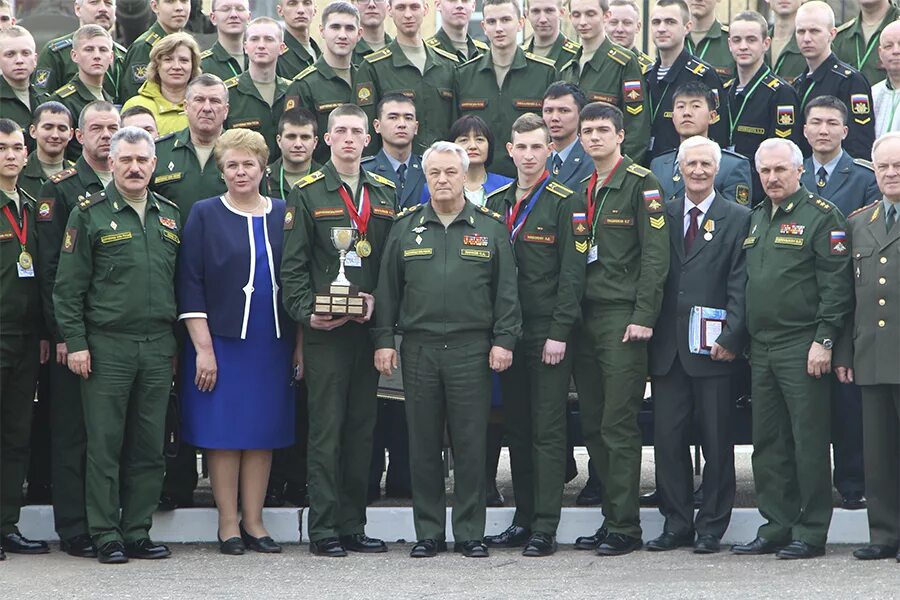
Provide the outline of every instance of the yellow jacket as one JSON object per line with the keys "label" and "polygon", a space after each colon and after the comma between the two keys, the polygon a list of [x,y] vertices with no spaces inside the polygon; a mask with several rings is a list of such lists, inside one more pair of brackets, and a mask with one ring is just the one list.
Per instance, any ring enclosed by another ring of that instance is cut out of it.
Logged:
{"label": "yellow jacket", "polygon": [[188,127],[188,121],[183,102],[175,105],[163,96],[160,86],[155,82],[148,80],[141,85],[138,95],[129,98],[122,107],[123,111],[134,106],[143,106],[152,112],[156,120],[157,129],[160,136],[179,131]]}

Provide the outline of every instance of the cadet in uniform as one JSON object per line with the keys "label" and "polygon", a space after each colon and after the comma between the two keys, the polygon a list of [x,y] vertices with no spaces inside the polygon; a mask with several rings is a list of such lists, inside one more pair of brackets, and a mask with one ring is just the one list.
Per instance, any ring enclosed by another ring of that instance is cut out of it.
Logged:
{"label": "cadet in uniform", "polygon": [[210,13],[210,20],[216,27],[217,39],[213,46],[201,53],[201,72],[214,74],[224,81],[238,76],[245,71],[248,65],[248,60],[243,44],[248,22],[250,18],[249,0],[219,0],[219,4]]}
{"label": "cadet in uniform", "polygon": [[770,48],[766,54],[766,64],[770,66],[774,74],[790,84],[806,69],[806,62],[800,51],[795,34],[795,18],[802,0],[783,0],[770,4],[775,18],[769,30],[769,35],[772,41]]}
{"label": "cadet in uniform", "polygon": [[520,114],[540,110],[544,92],[557,77],[553,61],[522,51],[515,43],[516,35],[521,29],[521,12],[516,0],[485,0],[482,26],[491,43],[491,49],[482,56],[466,62],[457,69],[454,89],[459,115],[475,114],[490,125],[496,136],[491,171],[507,177],[515,176],[515,168],[505,149],[512,123]]}
{"label": "cadet in uniform", "polygon": [[636,47],[636,37],[642,26],[640,11],[635,0],[610,0],[609,5],[609,16],[606,20],[605,28],[607,34],[613,42],[630,50],[636,57],[644,75],[653,65],[654,59]]}
{"label": "cadet in uniform", "polygon": [[533,36],[521,47],[524,51],[553,60],[557,71],[561,71],[568,62],[575,57],[581,48],[581,44],[568,38],[559,31],[563,12],[562,0],[528,0],[526,16],[532,28]]}
{"label": "cadet in uniform", "polygon": [[315,117],[308,109],[298,107],[283,112],[279,120],[276,140],[281,151],[281,157],[267,166],[264,182],[266,189],[265,195],[285,199],[290,191],[300,179],[320,169],[321,165],[311,159],[318,140]]}
{"label": "cadet in uniform", "polygon": [[352,60],[353,65],[359,66],[366,55],[383,48],[391,42],[393,38],[385,32],[384,22],[387,14],[387,2],[372,2],[366,4],[360,14],[361,35],[353,51]]}
{"label": "cadet in uniform", "polygon": [[316,12],[316,3],[312,0],[279,0],[277,7],[277,13],[283,18],[286,35],[283,48],[277,64],[277,75],[287,79],[291,79],[313,64],[321,54],[320,48],[310,34],[310,29],[313,17]]}
{"label": "cadet in uniform", "polygon": [[442,50],[446,53],[453,55],[458,63],[462,63],[481,55],[489,49],[488,45],[481,41],[473,38],[468,34],[468,30],[471,16],[476,6],[475,0],[436,0],[436,6],[441,15],[441,27],[436,31],[434,36],[425,41],[429,47]]}
{"label": "cadet in uniform", "polygon": [[580,351],[593,354],[596,377],[588,389],[595,389],[596,393],[579,396],[584,439],[604,489],[602,500],[604,523],[593,535],[577,538],[576,548],[596,550],[601,556],[622,555],[638,549],[642,546],[638,495],[640,474],[641,440],[637,417],[643,399],[648,366],[647,346],[659,313],[669,264],[669,238],[665,223],[664,202],[657,180],[650,171],[620,153],[625,132],[623,117],[618,108],[601,103],[591,103],[581,111],[580,137],[595,166],[595,172],[584,181],[579,191],[587,201],[586,214],[572,217],[576,234],[588,231],[587,271],[583,308],[585,334],[579,342],[590,345]]}
{"label": "cadet in uniform", "polygon": [[694,0],[690,4],[693,25],[691,31],[685,38],[686,49],[692,55],[713,66],[722,81],[726,81],[735,76],[735,62],[729,50],[728,40],[729,36],[729,27],[720,23],[716,16],[717,6],[720,0]]}
{"label": "cadet in uniform", "polygon": [[[32,111],[39,104],[38,97],[29,82],[36,63],[35,42],[30,33],[21,26],[16,25],[0,31],[0,42],[6,55],[0,65],[2,72],[0,79],[0,115],[17,123],[24,131],[28,130],[32,122]],[[25,68],[25,73],[15,73],[18,68]],[[29,150],[33,149],[33,144],[28,144]],[[13,58],[8,54],[13,53]]]}
{"label": "cadet in uniform", "polygon": [[572,329],[580,319],[580,302],[584,286],[588,232],[575,234],[572,216],[584,214],[584,201],[574,191],[558,183],[544,166],[551,153],[549,129],[540,116],[529,113],[518,118],[514,124],[508,150],[517,166],[518,179],[488,195],[487,207],[505,216],[517,268],[518,289],[523,319],[523,334],[514,354],[513,366],[500,376],[503,388],[505,429],[509,444],[516,509],[511,526],[503,533],[485,538],[486,544],[507,547],[525,546],[524,556],[547,556],[554,553],[565,482],[566,407],[572,371],[572,352],[567,345]]}
{"label": "cadet in uniform", "polygon": [[164,471],[163,446],[166,412],[172,381],[176,344],[172,329],[176,319],[174,280],[181,221],[177,205],[147,190],[155,161],[153,140],[147,132],[134,126],[119,130],[111,139],[110,158],[114,182],[84,200],[71,213],[63,241],[53,298],[59,328],[67,347],[69,368],[81,378],[85,423],[88,434],[85,490],[88,524],[101,563],[122,563],[131,558],[156,559],[170,555],[168,547],[150,541],[149,532],[162,485]]}
{"label": "cadet in uniform", "polygon": [[846,236],[846,219],[829,203],[801,186],[802,156],[798,147],[788,140],[772,139],[762,142],[755,160],[767,198],[752,211],[749,234],[744,242],[748,276],[746,299],[748,330],[751,338],[753,438],[753,472],[759,510],[765,521],[752,542],[731,547],[735,554],[773,554],[786,559],[801,559],[823,555],[832,512],[829,450],[830,408],[830,377],[833,343],[840,334],[853,302],[850,276],[849,241]]}
{"label": "cadet in uniform", "polygon": [[613,43],[606,36],[601,17],[608,11],[607,0],[572,0],[571,17],[573,25],[578,24],[583,46],[577,51],[576,56],[562,68],[562,78],[579,85],[589,101],[601,101],[618,107],[625,116],[626,136],[622,151],[639,164],[643,162],[650,130],[650,119],[645,86],[639,62],[629,51]]}
{"label": "cadet in uniform", "polygon": [[34,121],[30,128],[29,134],[36,142],[36,149],[29,155],[24,169],[19,175],[18,183],[31,197],[36,199],[40,197],[41,188],[48,178],[68,168],[72,167],[74,163],[66,160],[64,154],[67,145],[74,134],[74,126],[72,115],[64,105],[54,102],[44,102],[34,110]]}
{"label": "cadet in uniform", "polygon": [[[346,551],[386,552],[385,542],[365,536],[367,486],[376,413],[377,374],[372,363],[373,348],[368,321],[372,308],[371,296],[377,281],[380,261],[395,212],[394,185],[383,177],[362,170],[359,163],[368,140],[366,114],[359,107],[347,103],[332,111],[325,140],[331,148],[331,158],[322,169],[300,180],[289,194],[285,225],[284,257],[281,266],[284,304],[290,317],[303,326],[305,374],[309,395],[309,430],[308,469],[310,504],[309,523],[310,553],[325,556],[346,556]],[[332,242],[331,227],[355,227],[360,239],[348,258],[347,277],[364,295],[369,313],[359,318],[325,316],[314,313],[314,295],[330,285],[338,269],[338,252]]]}
{"label": "cadet in uniform", "polygon": [[833,42],[834,53],[839,59],[861,72],[872,87],[886,78],[886,72],[879,58],[878,49],[881,32],[888,25],[900,18],[900,10],[889,0],[875,0],[874,2],[860,3],[861,12],[858,17],[849,20],[839,27]]}
{"label": "cadet in uniform", "polygon": [[3,325],[0,335],[0,406],[3,412],[0,463],[0,560],[6,559],[4,552],[27,554],[42,554],[50,551],[46,542],[30,540],[21,535],[17,527],[22,499],[22,488],[28,469],[32,408],[40,363],[47,360],[47,342],[40,339],[43,327],[40,303],[40,289],[34,262],[38,249],[38,238],[33,228],[35,216],[35,200],[16,183],[27,158],[24,132],[18,124],[8,118],[0,118],[0,150],[4,165],[0,178],[0,258],[0,295],[3,299],[0,309],[0,321]]}
{"label": "cadet in uniform", "polygon": [[454,450],[455,500],[451,518],[456,551],[468,557],[488,557],[488,551],[483,542],[486,510],[486,435],[491,399],[491,370],[502,372],[511,365],[513,349],[521,333],[521,315],[516,289],[515,266],[502,216],[465,200],[463,192],[468,158],[462,149],[451,142],[437,142],[426,152],[423,163],[432,197],[428,203],[411,207],[398,215],[385,249],[376,297],[375,366],[387,377],[399,366],[393,339],[397,331],[403,331],[402,356],[406,412],[409,425],[414,518],[417,541],[409,554],[415,558],[431,557],[446,549],[446,505],[442,451],[445,427],[449,430]]}
{"label": "cadet in uniform", "polygon": [[121,74],[118,87],[118,99],[123,103],[133,96],[137,95],[139,89],[146,79],[146,74],[151,49],[158,41],[169,34],[184,30],[190,14],[190,0],[150,0],[150,6],[153,12],[157,15],[157,19],[151,27],[143,33],[130,45],[122,63]]}

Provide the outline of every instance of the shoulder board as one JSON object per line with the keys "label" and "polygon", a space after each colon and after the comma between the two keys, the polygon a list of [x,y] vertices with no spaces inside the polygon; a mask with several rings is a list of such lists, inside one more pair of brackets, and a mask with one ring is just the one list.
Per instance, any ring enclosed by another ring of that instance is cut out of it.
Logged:
{"label": "shoulder board", "polygon": [[115,50],[120,52],[125,53],[127,52],[127,48],[121,44],[115,41],[114,40],[113,45]]}
{"label": "shoulder board", "polygon": [[436,37],[432,37],[427,39],[424,43],[428,46],[434,48],[439,46],[440,42]]}
{"label": "shoulder board", "polygon": [[160,202],[171,206],[180,211],[178,205],[173,201],[163,196],[158,194],[154,194],[154,197]]}
{"label": "shoulder board", "polygon": [[574,41],[568,39],[562,44],[562,49],[572,54],[576,54],[582,47],[582,45]]}
{"label": "shoulder board", "polygon": [[855,17],[840,25],[837,29],[837,33],[844,31],[851,28],[856,24],[857,18]]}
{"label": "shoulder board", "polygon": [[488,198],[492,197],[496,195],[499,195],[507,191],[515,182],[511,182],[497,188],[491,192],[487,194]]}
{"label": "shoulder board", "polygon": [[77,92],[77,88],[71,84],[67,84],[54,92],[53,94],[61,98],[66,98]]}
{"label": "shoulder board", "polygon": [[772,89],[778,89],[782,84],[781,80],[776,77],[770,73],[767,73],[764,78],[767,86]]}
{"label": "shoulder board", "polygon": [[370,155],[372,156],[365,156],[361,158],[360,162],[361,164],[375,160],[376,156],[374,155]]}
{"label": "shoulder board", "polygon": [[211,48],[204,51],[200,54],[201,59],[205,59],[213,55],[213,52]]}
{"label": "shoulder board", "polygon": [[235,76],[224,81],[224,85],[225,84],[227,88],[232,88],[237,86],[238,82],[238,78],[239,77]]}
{"label": "shoulder board", "polygon": [[68,168],[50,177],[49,180],[54,183],[58,183],[75,175],[78,171],[74,168]]}
{"label": "shoulder board", "polygon": [[747,160],[747,157],[742,154],[736,152],[728,149],[724,147],[721,151],[723,156],[730,156],[742,160]]}
{"label": "shoulder board", "polygon": [[848,219],[853,217],[856,215],[872,209],[876,207],[881,203],[881,198],[869,204],[859,208],[851,212],[847,217]]}
{"label": "shoulder board", "polygon": [[59,51],[72,46],[73,44],[73,37],[65,37],[67,38],[60,39],[50,42],[48,48],[52,51],[58,52]]}
{"label": "shoulder board", "polygon": [[629,59],[634,56],[630,52],[614,47],[608,51],[608,56],[616,62],[624,66],[628,63]]}
{"label": "shoulder board", "polygon": [[853,162],[857,165],[867,169],[874,172],[874,168],[872,163],[870,161],[862,159],[853,159]]}
{"label": "shoulder board", "polygon": [[368,176],[372,179],[381,184],[392,188],[396,188],[396,184],[392,181],[378,174],[372,172],[368,172]]}
{"label": "shoulder board", "polygon": [[834,72],[840,76],[845,79],[849,78],[853,74],[854,70],[850,66],[839,61],[833,65],[832,70]]}
{"label": "shoulder board", "polygon": [[723,87],[724,89],[728,89],[733,85],[736,80],[737,79],[733,78],[723,83]]}
{"label": "shoulder board", "polygon": [[565,198],[574,193],[574,191],[563,185],[555,181],[551,181],[547,186],[546,190],[563,198]]}
{"label": "shoulder board", "polygon": [[150,45],[151,47],[155,45],[161,38],[157,33],[153,32],[146,37],[144,41]]}
{"label": "shoulder board", "polygon": [[456,54],[448,52],[439,47],[435,46],[430,48],[437,54],[447,59],[457,63],[459,62],[459,58]]}
{"label": "shoulder board", "polygon": [[159,142],[168,140],[175,137],[176,132],[173,132],[166,134],[157,138],[156,137],[155,143],[158,144]]}
{"label": "shoulder board", "polygon": [[528,52],[524,52],[526,59],[532,60],[555,68],[555,63],[553,60]]}
{"label": "shoulder board", "polygon": [[591,173],[583,178],[579,183],[585,183],[589,182],[589,181],[593,175],[593,173]]}
{"label": "shoulder board", "polygon": [[370,63],[374,63],[389,57],[392,56],[392,52],[389,47],[385,47],[364,57],[364,60]]}
{"label": "shoulder board", "polygon": [[633,163],[627,167],[626,171],[633,174],[643,178],[652,172],[650,170],[640,165]]}
{"label": "shoulder board", "polygon": [[[476,62],[480,61],[482,57],[480,56],[476,56],[465,61],[458,65],[458,67],[462,67]],[[526,55],[528,54],[527,52]]]}
{"label": "shoulder board", "polygon": [[322,170],[318,170],[305,176],[299,180],[296,184],[296,188],[299,189],[307,186],[311,184],[324,178],[326,176]]}
{"label": "shoulder board", "polygon": [[490,49],[489,45],[477,39],[473,39],[473,43],[478,50],[486,51]]}
{"label": "shoulder board", "polygon": [[834,207],[834,205],[827,201],[813,194],[809,194],[808,198],[809,202],[815,206],[823,212],[827,213],[831,211]]}
{"label": "shoulder board", "polygon": [[722,31],[727,33],[728,31],[729,33],[729,25],[723,24],[721,25],[720,26]]}
{"label": "shoulder board", "polygon": [[563,65],[559,70],[560,73],[563,73],[565,71],[574,63],[577,65],[577,58],[573,58],[564,63]]}
{"label": "shoulder board", "polygon": [[706,65],[691,57],[687,62],[685,66],[685,69],[697,75],[702,76],[706,74],[711,68]]}
{"label": "shoulder board", "polygon": [[314,64],[307,67],[301,71],[294,77],[293,81],[298,81],[317,71],[317,66]]}
{"label": "shoulder board", "polygon": [[396,214],[395,219],[398,220],[421,209],[425,204],[417,204],[412,206],[405,208]]}
{"label": "shoulder board", "polygon": [[106,199],[105,191],[101,191],[87,197],[79,202],[78,205],[81,210],[86,210],[92,206],[96,205]]}
{"label": "shoulder board", "polygon": [[483,206],[479,206],[475,208],[480,212],[493,218],[501,223],[505,223],[505,219],[502,215],[487,208]]}

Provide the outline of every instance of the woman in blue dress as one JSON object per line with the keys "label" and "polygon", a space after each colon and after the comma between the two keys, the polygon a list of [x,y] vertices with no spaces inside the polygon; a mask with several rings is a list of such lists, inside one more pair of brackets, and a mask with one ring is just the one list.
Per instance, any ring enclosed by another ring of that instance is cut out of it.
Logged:
{"label": "woman in blue dress", "polygon": [[[246,548],[262,552],[280,552],[280,547],[271,539],[262,522],[262,513],[273,449],[290,446],[294,441],[295,405],[291,388],[295,330],[282,314],[278,266],[281,262],[285,201],[260,195],[259,189],[268,159],[268,149],[261,134],[242,128],[225,131],[215,145],[215,157],[229,191],[225,194],[195,203],[184,228],[177,278],[179,318],[184,321],[189,335],[180,369],[182,397],[182,431],[185,442],[206,449],[211,482],[218,513],[220,549],[224,554],[243,554]],[[238,520],[238,496],[243,519]]]}

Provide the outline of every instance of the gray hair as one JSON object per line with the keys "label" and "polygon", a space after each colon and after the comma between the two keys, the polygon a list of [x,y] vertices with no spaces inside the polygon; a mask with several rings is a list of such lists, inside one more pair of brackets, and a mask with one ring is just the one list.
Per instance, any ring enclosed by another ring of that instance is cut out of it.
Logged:
{"label": "gray hair", "polygon": [[192,91],[196,86],[209,87],[221,86],[224,92],[225,99],[225,104],[228,105],[229,95],[228,88],[221,78],[214,74],[210,73],[202,73],[190,81],[186,88],[185,95],[185,99],[189,98],[192,94]]}
{"label": "gray hair", "polygon": [[707,147],[713,150],[714,159],[717,171],[720,165],[722,153],[720,146],[715,142],[703,136],[692,136],[680,144],[677,153],[677,161],[680,165],[684,158],[685,152],[694,148]]}
{"label": "gray hair", "polygon": [[439,154],[451,153],[456,154],[460,160],[463,171],[468,171],[470,161],[467,152],[460,146],[454,142],[444,141],[436,141],[426,150],[422,158],[423,171],[429,157],[434,153],[441,153]]}
{"label": "gray hair", "polygon": [[763,141],[759,146],[755,154],[754,161],[755,167],[759,169],[760,157],[761,153],[765,150],[769,150],[784,146],[790,150],[793,166],[800,168],[803,166],[803,156],[801,151],[795,143],[789,140],[780,138],[770,138]]}
{"label": "gray hair", "polygon": [[880,145],[885,142],[892,140],[900,140],[900,131],[892,131],[884,134],[873,142],[872,153],[873,161],[875,152]]}
{"label": "gray hair", "polygon": [[155,144],[152,136],[144,129],[134,126],[127,126],[118,130],[111,138],[109,156],[114,157],[118,155],[118,145],[123,142],[131,144],[137,144],[144,141],[148,146],[151,154],[155,156]]}

